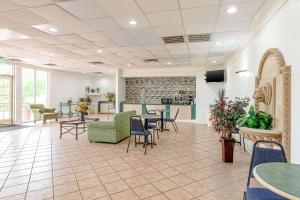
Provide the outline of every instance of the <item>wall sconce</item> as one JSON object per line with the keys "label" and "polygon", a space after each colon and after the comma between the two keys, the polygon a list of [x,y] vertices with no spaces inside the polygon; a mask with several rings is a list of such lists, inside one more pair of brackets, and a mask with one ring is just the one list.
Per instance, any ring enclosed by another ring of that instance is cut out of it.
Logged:
{"label": "wall sconce", "polygon": [[236,74],[243,78],[246,78],[250,76],[250,72],[249,74],[248,70],[239,70],[241,71],[236,71]]}

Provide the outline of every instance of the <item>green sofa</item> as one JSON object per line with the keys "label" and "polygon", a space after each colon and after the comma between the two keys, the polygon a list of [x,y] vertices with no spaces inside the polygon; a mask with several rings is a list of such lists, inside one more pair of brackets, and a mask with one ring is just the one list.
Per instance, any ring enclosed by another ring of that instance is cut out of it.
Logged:
{"label": "green sofa", "polygon": [[129,111],[127,112],[123,112],[116,114],[113,120],[114,121],[95,121],[87,122],[88,134],[88,140],[91,142],[99,142],[116,143],[126,138],[130,135],[130,117],[136,115],[136,111]]}
{"label": "green sofa", "polygon": [[54,120],[58,121],[58,114],[59,113],[55,112],[55,108],[44,108],[46,107],[42,104],[31,104],[30,107],[33,114],[34,120],[35,122],[38,121],[42,120],[44,124],[47,120],[56,119]]}

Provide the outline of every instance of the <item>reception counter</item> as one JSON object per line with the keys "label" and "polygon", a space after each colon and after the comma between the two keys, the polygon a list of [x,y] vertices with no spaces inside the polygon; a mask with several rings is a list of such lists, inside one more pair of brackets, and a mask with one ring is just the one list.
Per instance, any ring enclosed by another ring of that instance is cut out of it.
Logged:
{"label": "reception counter", "polygon": [[120,112],[125,111],[134,110],[139,114],[145,114],[146,110],[157,109],[164,109],[167,111],[163,114],[166,115],[163,117],[168,118],[174,118],[175,115],[177,110],[179,109],[179,111],[177,119],[180,120],[195,120],[196,118],[196,105],[188,105],[170,104],[150,103],[138,103],[122,102],[120,108]]}

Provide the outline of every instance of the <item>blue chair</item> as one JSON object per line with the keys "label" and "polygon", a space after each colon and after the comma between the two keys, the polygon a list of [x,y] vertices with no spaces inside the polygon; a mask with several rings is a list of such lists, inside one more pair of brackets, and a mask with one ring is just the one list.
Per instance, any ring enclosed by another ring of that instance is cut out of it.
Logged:
{"label": "blue chair", "polygon": [[173,126],[174,129],[176,133],[178,132],[178,128],[176,122],[177,117],[179,112],[179,109],[177,109],[176,113],[174,117],[175,118],[165,118],[164,121],[166,126],[167,122],[170,122]]}
{"label": "blue chair", "polygon": [[[257,165],[265,163],[276,162],[284,162],[286,163],[287,161],[284,150],[281,144],[277,143],[278,142],[259,140],[254,143],[251,161],[248,175],[247,186],[246,190],[244,193],[244,200],[285,200],[287,199],[265,188],[260,188],[250,187],[250,184],[251,178],[254,178],[253,174],[253,170]],[[279,146],[279,149],[275,149],[259,147],[259,144],[271,144]]]}
{"label": "blue chair", "polygon": [[[159,134],[158,121],[160,121],[160,119],[148,119],[148,129],[152,129],[153,131],[153,141],[155,137],[155,131],[158,139],[159,139]],[[146,108],[146,113],[149,114],[157,115],[156,114],[156,112],[154,111],[148,111]]]}
{"label": "blue chair", "polygon": [[145,129],[141,118],[138,116],[132,116],[130,119],[130,134],[128,142],[127,152],[128,154],[131,138],[131,136],[134,135],[135,137],[135,146],[137,146],[138,142],[137,144],[136,136],[144,136],[144,146],[145,150],[144,154],[146,155],[147,149],[148,143],[149,145],[148,138],[149,134],[151,137],[151,147],[153,148],[152,136],[151,131]]}

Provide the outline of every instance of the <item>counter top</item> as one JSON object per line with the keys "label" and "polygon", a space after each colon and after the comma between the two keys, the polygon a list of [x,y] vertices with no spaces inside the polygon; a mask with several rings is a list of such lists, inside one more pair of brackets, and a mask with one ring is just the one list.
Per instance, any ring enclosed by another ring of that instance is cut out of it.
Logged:
{"label": "counter top", "polygon": [[138,102],[120,102],[123,104],[138,104],[153,105],[169,105],[184,106],[191,106],[195,104],[163,104],[159,102],[151,102],[147,103],[149,102],[144,103]]}

